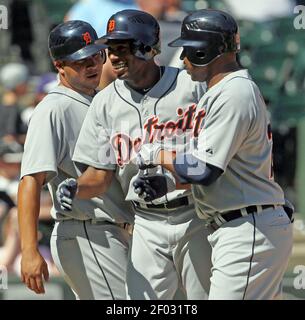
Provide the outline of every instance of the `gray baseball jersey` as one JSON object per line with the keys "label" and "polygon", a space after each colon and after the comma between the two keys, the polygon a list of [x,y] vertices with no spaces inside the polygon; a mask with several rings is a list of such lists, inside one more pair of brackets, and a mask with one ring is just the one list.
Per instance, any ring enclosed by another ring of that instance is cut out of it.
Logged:
{"label": "gray baseball jersey", "polygon": [[71,212],[62,211],[57,201],[55,193],[59,184],[67,178],[78,178],[87,166],[73,163],[71,159],[80,129],[93,97],[78,93],[64,86],[58,86],[50,92],[36,108],[30,121],[22,162],[21,177],[40,172],[47,172],[47,182],[53,201],[52,216],[57,220],[51,236],[51,248],[54,261],[58,269],[79,299],[126,299],[125,286],[126,270],[130,236],[127,231],[117,224],[120,223],[133,221],[132,207],[125,200],[120,184],[114,179],[107,193],[102,196],[87,200],[75,200]]}
{"label": "gray baseball jersey", "polygon": [[77,165],[71,161],[72,156],[76,142],[81,126],[93,97],[78,93],[70,89],[63,86],[58,86],[50,92],[44,100],[36,107],[30,122],[26,140],[21,170],[21,177],[39,172],[48,172],[47,177],[48,187],[52,197],[53,205],[51,212],[52,216],[58,220],[72,218],[83,220],[90,218],[94,218],[122,223],[132,221],[132,217],[131,210],[128,203],[124,201],[124,197],[120,185],[116,179],[114,179],[108,192],[102,197],[97,197],[91,200],[75,200],[73,204],[73,210],[69,212],[61,210],[55,195],[58,185],[67,178],[77,178],[85,170],[86,166]]}
{"label": "gray baseball jersey", "polygon": [[284,197],[281,187],[273,180],[272,161],[272,138],[270,124],[268,120],[266,106],[257,87],[248,74],[247,70],[242,70],[232,73],[210,89],[201,99],[200,106],[205,112],[202,129],[199,134],[197,147],[193,154],[198,158],[225,171],[216,182],[209,186],[193,185],[193,192],[200,215],[205,219],[217,213],[242,208],[252,205],[275,204],[284,204]]}
{"label": "gray baseball jersey", "polygon": [[[145,138],[152,142],[162,142],[170,148],[176,148],[176,144],[185,144],[184,132],[196,134],[202,119],[200,115],[195,116],[197,104],[206,89],[206,85],[192,82],[186,72],[173,67],[167,67],[160,81],[144,96],[131,88],[123,81],[117,80],[106,88],[94,98],[80,133],[73,157],[74,161],[87,164],[97,168],[114,170],[117,164],[121,165],[117,174],[125,195],[127,195],[131,178],[137,174],[138,170],[137,166],[129,163],[131,157],[136,151],[138,146]],[[155,204],[165,202],[191,193],[188,191],[178,190],[170,193],[165,197],[155,200]]]}
{"label": "gray baseball jersey", "polygon": [[[197,104],[206,89],[204,84],[192,82],[186,72],[175,68],[166,67],[162,77],[152,88],[145,93],[140,93],[129,87],[125,81],[117,80],[96,95],[88,112],[79,136],[75,149],[73,160],[98,168],[113,170],[117,167],[117,175],[125,195],[127,195],[132,177],[136,175],[138,171],[137,166],[129,162],[131,156],[145,138],[152,142],[161,141],[173,148],[179,143],[183,144],[185,132],[190,131],[196,135],[200,124],[201,118],[195,115]],[[166,202],[176,198],[188,197],[189,202],[171,209],[162,208],[156,209],[150,205],[149,207],[137,206],[130,256],[131,261],[128,265],[126,278],[127,286],[127,294],[130,299],[172,299],[180,283],[188,299],[205,299],[209,288],[210,266],[210,248],[207,238],[207,231],[204,227],[204,223],[197,217],[190,193],[183,190],[178,190],[166,195],[161,201]]]}
{"label": "gray baseball jersey", "polygon": [[[257,87],[246,70],[239,70],[228,75],[215,85],[210,88],[202,98],[200,105],[205,112],[202,129],[199,134],[197,147],[192,155],[225,171],[214,183],[209,186],[193,185],[192,188],[199,218],[211,220],[221,226],[217,229],[213,228],[208,240],[212,248],[212,260],[213,264],[209,299],[280,299],[282,291],[281,281],[287,266],[292,247],[292,225],[288,216],[283,209],[284,199],[283,191],[273,178],[272,161],[272,135],[265,104]],[[241,209],[233,214],[238,218],[227,221],[228,217],[234,209]],[[257,213],[249,213],[246,207],[254,207]]]}

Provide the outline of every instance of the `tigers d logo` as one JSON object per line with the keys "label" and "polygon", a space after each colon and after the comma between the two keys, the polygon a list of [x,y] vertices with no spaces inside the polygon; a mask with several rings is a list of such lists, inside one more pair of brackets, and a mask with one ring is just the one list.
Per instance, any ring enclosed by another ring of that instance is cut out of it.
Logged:
{"label": "tigers d logo", "polygon": [[108,24],[108,32],[112,32],[115,28],[115,20],[110,20]]}
{"label": "tigers d logo", "polygon": [[83,39],[86,43],[86,45],[90,44],[92,40],[91,37],[90,33],[88,32],[84,32],[86,33],[82,34]]}

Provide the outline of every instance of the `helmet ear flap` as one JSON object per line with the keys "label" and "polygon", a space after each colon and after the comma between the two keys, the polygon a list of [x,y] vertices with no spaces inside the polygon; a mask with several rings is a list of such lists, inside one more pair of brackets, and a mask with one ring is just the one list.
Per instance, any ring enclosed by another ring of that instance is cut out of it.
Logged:
{"label": "helmet ear flap", "polygon": [[206,56],[206,52],[200,49],[195,52],[196,57],[200,59],[204,59]]}
{"label": "helmet ear flap", "polygon": [[105,64],[107,60],[107,55],[105,50],[101,50],[100,52],[102,60],[102,64]]}
{"label": "helmet ear flap", "polygon": [[145,46],[144,47],[144,52],[150,52],[152,49],[152,47],[148,45],[147,45]]}
{"label": "helmet ear flap", "polygon": [[153,47],[149,45],[144,45],[143,43],[134,40],[132,43],[131,48],[133,50],[131,50],[135,56],[141,59],[148,60],[152,59],[154,56],[160,53],[160,48],[159,43]]}

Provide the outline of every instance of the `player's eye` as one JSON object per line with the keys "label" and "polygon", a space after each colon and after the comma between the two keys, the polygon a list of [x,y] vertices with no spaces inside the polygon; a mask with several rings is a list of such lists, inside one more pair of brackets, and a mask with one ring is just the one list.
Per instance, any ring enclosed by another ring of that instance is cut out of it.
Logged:
{"label": "player's eye", "polygon": [[115,48],[110,48],[109,46],[109,53],[112,53],[116,55],[120,55],[127,54],[129,51],[129,46],[120,45]]}

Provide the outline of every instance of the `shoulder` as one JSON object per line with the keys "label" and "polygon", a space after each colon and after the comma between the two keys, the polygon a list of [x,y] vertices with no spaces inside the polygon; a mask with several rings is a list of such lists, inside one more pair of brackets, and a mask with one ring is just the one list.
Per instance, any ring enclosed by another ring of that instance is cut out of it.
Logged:
{"label": "shoulder", "polygon": [[91,112],[94,110],[96,112],[100,111],[102,109],[107,108],[111,108],[116,98],[117,85],[115,84],[117,80],[108,85],[108,86],[104,88],[96,94],[92,101],[90,108]]}
{"label": "shoulder", "polygon": [[221,90],[224,95],[229,96],[235,97],[236,99],[243,100],[251,100],[259,90],[257,86],[254,82],[251,77],[246,70],[242,70],[238,72],[224,83]]}
{"label": "shoulder", "polygon": [[86,110],[90,104],[86,104],[80,100],[74,98],[74,97],[64,93],[64,92],[54,90],[49,93],[35,108],[32,117],[34,119],[41,119],[39,118],[47,119],[58,120],[64,117],[64,115],[74,111],[76,112],[80,112],[80,108],[84,107]]}
{"label": "shoulder", "polygon": [[112,82],[107,86],[98,92],[93,99],[93,102],[100,101],[100,102],[105,101],[107,101],[113,98],[118,87],[120,87],[122,81],[120,81],[116,80]]}

